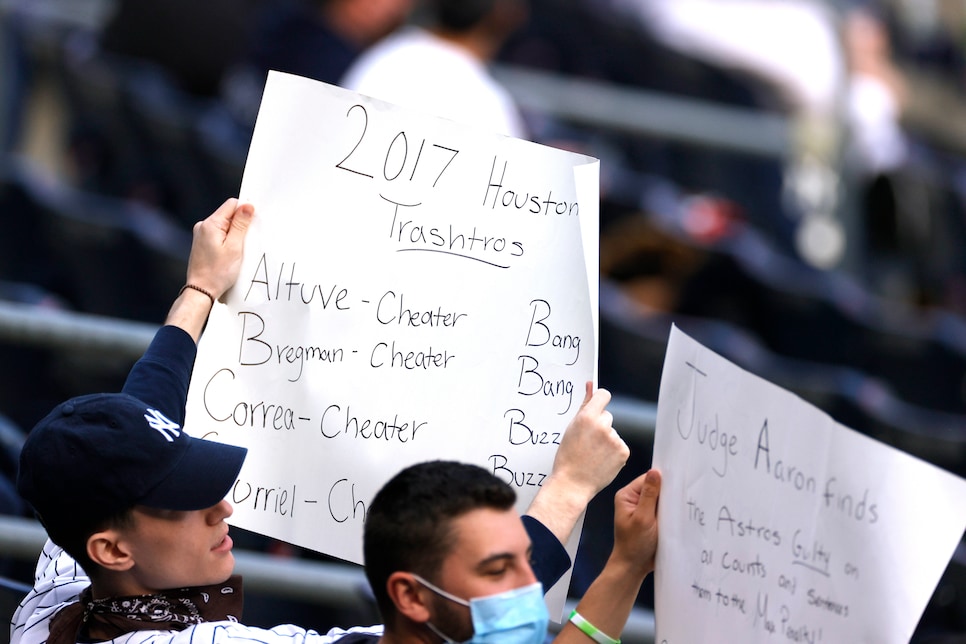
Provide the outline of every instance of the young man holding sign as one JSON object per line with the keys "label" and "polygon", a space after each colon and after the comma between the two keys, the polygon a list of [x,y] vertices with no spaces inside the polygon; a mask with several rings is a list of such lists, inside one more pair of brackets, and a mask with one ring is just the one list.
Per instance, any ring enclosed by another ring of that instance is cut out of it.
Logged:
{"label": "young man holding sign", "polygon": [[[236,579],[230,577],[233,568],[232,543],[225,520],[233,510],[224,498],[237,476],[247,452],[241,448],[193,438],[181,430],[186,393],[199,338],[213,303],[231,287],[238,275],[245,235],[253,215],[252,207],[230,199],[204,221],[196,224],[185,285],[147,352],[132,369],[122,393],[84,396],[62,403],[33,429],[23,449],[18,490],[34,506],[50,535],[38,566],[35,586],[21,604],[11,624],[11,641],[16,644],[68,644],[79,641],[123,640],[222,641],[228,638],[266,642],[308,639],[322,643],[338,640],[344,631],[323,635],[286,625],[267,631],[238,624],[242,597]],[[588,501],[614,478],[628,456],[627,448],[611,426],[611,415],[604,409],[610,394],[588,390],[587,399],[565,434],[552,473],[531,506],[527,527],[533,540],[535,575],[549,588],[569,566],[569,558],[559,542],[566,540]],[[381,626],[364,631],[381,634]]]}

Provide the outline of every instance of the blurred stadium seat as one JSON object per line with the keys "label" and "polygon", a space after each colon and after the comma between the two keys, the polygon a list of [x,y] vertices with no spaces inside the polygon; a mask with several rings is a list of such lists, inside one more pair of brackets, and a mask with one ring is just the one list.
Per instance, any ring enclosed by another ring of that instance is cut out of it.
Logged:
{"label": "blurred stadium seat", "polygon": [[60,296],[74,309],[85,312],[153,322],[163,318],[167,311],[167,303],[183,283],[191,235],[167,214],[139,203],[78,190],[18,160],[0,161],[0,203],[4,225],[18,234],[4,237],[4,256],[0,263],[0,279],[34,283]]}

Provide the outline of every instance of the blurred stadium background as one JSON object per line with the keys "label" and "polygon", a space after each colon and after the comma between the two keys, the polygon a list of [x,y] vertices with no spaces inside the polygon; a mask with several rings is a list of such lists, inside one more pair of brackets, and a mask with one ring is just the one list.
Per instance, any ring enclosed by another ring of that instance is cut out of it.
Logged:
{"label": "blurred stadium background", "polygon": [[[667,337],[671,323],[732,362],[804,397],[840,422],[962,476],[966,471],[966,8],[964,0],[763,1],[748,0],[635,0],[531,0],[530,21],[503,47],[493,71],[521,105],[535,140],[579,150],[601,159],[601,385],[613,391],[616,422],[632,446],[632,459],[613,489],[649,465],[654,409]],[[168,61],[107,52],[102,42],[121,0],[0,0],[0,441],[0,574],[13,582],[28,582],[41,533],[12,491],[17,452],[27,430],[59,400],[82,393],[117,389],[182,284],[192,224],[238,190],[258,94],[244,91],[234,73],[257,15],[266,6],[300,0],[235,0],[195,3],[153,0],[157,8],[170,4],[179,31],[157,34],[218,82],[191,86]],[[319,629],[378,620],[358,569],[259,536],[241,534],[239,565],[253,591],[246,621],[262,625],[291,621]],[[966,641],[966,635],[966,547],[962,543],[927,608],[913,642]],[[611,495],[606,492],[590,508],[570,594],[578,598],[609,551]],[[624,641],[644,642],[653,637],[653,589],[646,585]]]}

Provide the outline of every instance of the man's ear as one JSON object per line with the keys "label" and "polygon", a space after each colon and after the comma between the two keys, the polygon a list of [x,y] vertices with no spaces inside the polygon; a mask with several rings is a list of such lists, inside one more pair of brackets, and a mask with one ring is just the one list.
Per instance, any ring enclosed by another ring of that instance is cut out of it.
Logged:
{"label": "man's ear", "polygon": [[412,573],[402,572],[393,572],[386,581],[388,595],[396,607],[398,613],[415,622],[422,623],[428,621],[431,617],[429,607],[428,590],[413,577]]}
{"label": "man's ear", "polygon": [[133,556],[119,532],[113,529],[108,529],[92,534],[87,541],[87,554],[93,562],[108,570],[123,571],[130,569],[135,564]]}

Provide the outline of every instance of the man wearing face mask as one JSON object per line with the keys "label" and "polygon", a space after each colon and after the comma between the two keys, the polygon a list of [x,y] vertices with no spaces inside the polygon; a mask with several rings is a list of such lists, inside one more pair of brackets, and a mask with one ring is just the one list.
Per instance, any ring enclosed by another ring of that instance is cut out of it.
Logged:
{"label": "man wearing face mask", "polygon": [[[514,507],[515,494],[509,486],[478,466],[446,461],[434,461],[407,467],[387,483],[373,499],[365,524],[364,549],[366,572],[386,627],[382,635],[355,633],[338,640],[341,644],[368,642],[403,644],[414,642],[498,642],[502,644],[538,644],[545,641],[549,619],[542,588],[530,567],[531,542]],[[657,507],[661,478],[654,469],[637,478],[615,495],[615,544],[607,563],[554,641],[560,643],[617,643],[644,578],[653,570],[657,543]]]}

